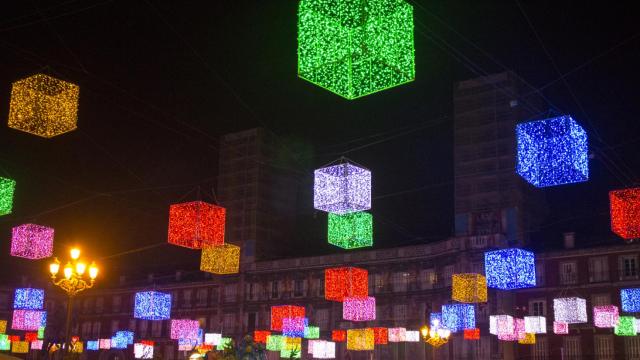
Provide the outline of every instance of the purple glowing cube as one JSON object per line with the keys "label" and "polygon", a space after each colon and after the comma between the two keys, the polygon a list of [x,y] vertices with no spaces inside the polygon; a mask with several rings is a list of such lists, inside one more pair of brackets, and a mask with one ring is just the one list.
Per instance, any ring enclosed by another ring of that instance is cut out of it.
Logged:
{"label": "purple glowing cube", "polygon": [[42,259],[52,256],[53,247],[54,229],[44,226],[33,224],[25,224],[12,228],[12,235],[11,248],[10,252],[11,256],[21,257],[29,259]]}
{"label": "purple glowing cube", "polygon": [[346,162],[339,164],[315,170],[314,175],[314,208],[323,211],[336,214],[343,214],[367,210],[371,208],[371,171]]}

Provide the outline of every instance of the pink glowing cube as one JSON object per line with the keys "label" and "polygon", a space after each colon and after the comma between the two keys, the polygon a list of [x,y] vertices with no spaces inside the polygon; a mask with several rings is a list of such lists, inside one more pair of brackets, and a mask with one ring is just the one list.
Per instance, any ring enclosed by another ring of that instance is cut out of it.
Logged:
{"label": "pink glowing cube", "polygon": [[398,327],[400,328],[389,328],[388,331],[388,341],[391,342],[405,342],[406,340],[406,328]]}
{"label": "pink glowing cube", "polygon": [[198,339],[199,326],[201,326],[197,320],[183,319],[177,320],[171,320],[171,325],[170,338],[175,340],[182,339]]}
{"label": "pink glowing cube", "polygon": [[559,321],[554,321],[553,325],[555,334],[568,334],[569,332],[569,324],[565,322]]}
{"label": "pink glowing cube", "polygon": [[593,310],[594,318],[594,326],[601,328],[614,328],[618,322],[619,316],[619,310],[617,306],[611,305],[607,305],[603,306],[594,306]]}
{"label": "pink glowing cube", "polygon": [[34,224],[23,224],[12,229],[12,233],[11,248],[10,252],[11,256],[21,257],[29,259],[42,259],[52,256],[54,233],[54,229],[52,228]]}
{"label": "pink glowing cube", "polygon": [[343,303],[343,319],[347,320],[356,321],[366,321],[375,320],[376,316],[376,312],[375,297],[345,297]]}
{"label": "pink glowing cube", "polygon": [[13,315],[12,324],[11,328],[15,330],[38,331],[44,320],[42,319],[46,317],[46,311],[34,310],[14,310]]}

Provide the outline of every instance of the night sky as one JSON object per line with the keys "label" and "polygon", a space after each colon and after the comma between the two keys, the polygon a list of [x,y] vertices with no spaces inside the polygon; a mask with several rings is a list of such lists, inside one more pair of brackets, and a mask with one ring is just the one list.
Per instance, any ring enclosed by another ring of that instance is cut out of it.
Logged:
{"label": "night sky", "polygon": [[166,245],[128,255],[113,255],[166,241],[168,205],[183,199],[194,200],[195,187],[208,194],[217,181],[219,135],[262,125],[294,153],[303,190],[296,206],[304,232],[298,235],[301,249],[289,249],[289,254],[311,255],[329,251],[325,237],[326,216],[312,210],[312,170],[344,155],[372,169],[374,180],[375,247],[415,244],[444,239],[453,233],[453,143],[452,96],[453,82],[510,69],[541,90],[550,102],[545,106],[573,115],[591,135],[591,180],[587,183],[544,190],[550,206],[549,220],[533,236],[534,248],[558,247],[562,231],[576,231],[578,245],[621,241],[609,232],[608,190],[630,186],[638,179],[640,132],[637,114],[640,53],[640,31],[635,14],[620,1],[603,5],[571,1],[503,1],[411,1],[415,8],[416,82],[349,102],[296,77],[296,0],[227,1],[78,0],[13,2],[1,10],[0,21],[0,112],[5,123],[12,82],[40,71],[80,84],[79,127],[76,131],[48,140],[0,126],[0,175],[18,180],[14,214],[0,218],[2,279],[17,281],[19,272],[45,271],[47,261],[33,262],[9,257],[10,227],[30,221],[56,228],[56,255],[75,243],[83,247],[88,258],[101,259],[107,278],[126,268],[140,270],[159,264],[188,268],[197,267],[198,252]]}

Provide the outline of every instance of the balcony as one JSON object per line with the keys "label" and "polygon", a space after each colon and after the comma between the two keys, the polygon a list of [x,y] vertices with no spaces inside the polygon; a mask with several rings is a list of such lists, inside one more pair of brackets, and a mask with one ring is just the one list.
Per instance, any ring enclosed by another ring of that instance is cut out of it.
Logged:
{"label": "balcony", "polygon": [[560,284],[567,285],[572,284],[576,284],[577,282],[577,273],[573,272],[571,273],[560,273]]}
{"label": "balcony", "polygon": [[609,281],[609,272],[601,271],[597,272],[590,272],[589,275],[589,283],[605,282]]}

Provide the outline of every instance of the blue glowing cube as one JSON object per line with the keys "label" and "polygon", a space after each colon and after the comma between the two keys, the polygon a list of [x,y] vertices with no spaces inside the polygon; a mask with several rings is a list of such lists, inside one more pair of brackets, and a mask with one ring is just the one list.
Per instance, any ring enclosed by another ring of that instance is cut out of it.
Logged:
{"label": "blue glowing cube", "polygon": [[44,301],[44,289],[26,288],[16,288],[14,295],[14,309],[29,310],[39,310],[43,309]]}
{"label": "blue glowing cube", "polygon": [[430,327],[437,328],[443,327],[442,317],[442,313],[440,312],[434,312],[430,313]]}
{"label": "blue glowing cube", "polygon": [[115,337],[124,338],[129,346],[133,344],[134,336],[134,335],[133,331],[118,331],[115,333]]}
{"label": "blue glowing cube", "polygon": [[126,349],[128,344],[128,340],[126,335],[120,334],[119,335],[119,331],[116,335],[111,338],[111,344],[110,348],[115,349]]}
{"label": "blue glowing cube", "polygon": [[535,259],[535,255],[531,252],[516,248],[509,248],[500,250],[485,252],[485,273],[488,287],[507,290],[532,287],[536,287]]}
{"label": "blue glowing cube", "polygon": [[516,170],[519,175],[536,187],[546,187],[587,181],[589,177],[588,150],[588,139],[586,131],[568,115],[543,120],[521,123],[516,126],[517,148],[517,161]]}
{"label": "blue glowing cube", "polygon": [[627,289],[621,289],[620,292],[622,310],[626,312],[640,312],[640,288],[629,288]]}
{"label": "blue glowing cube", "polygon": [[454,333],[466,329],[472,329],[476,327],[475,314],[475,309],[473,304],[448,304],[442,306],[442,321],[444,327]]}
{"label": "blue glowing cube", "polygon": [[149,291],[147,292],[139,292],[135,294],[134,318],[149,320],[165,320],[170,319],[171,305],[172,300],[170,294],[153,291]]}
{"label": "blue glowing cube", "polygon": [[86,349],[89,351],[98,351],[99,349],[99,341],[95,340],[96,341],[87,341],[86,344],[87,344]]}

